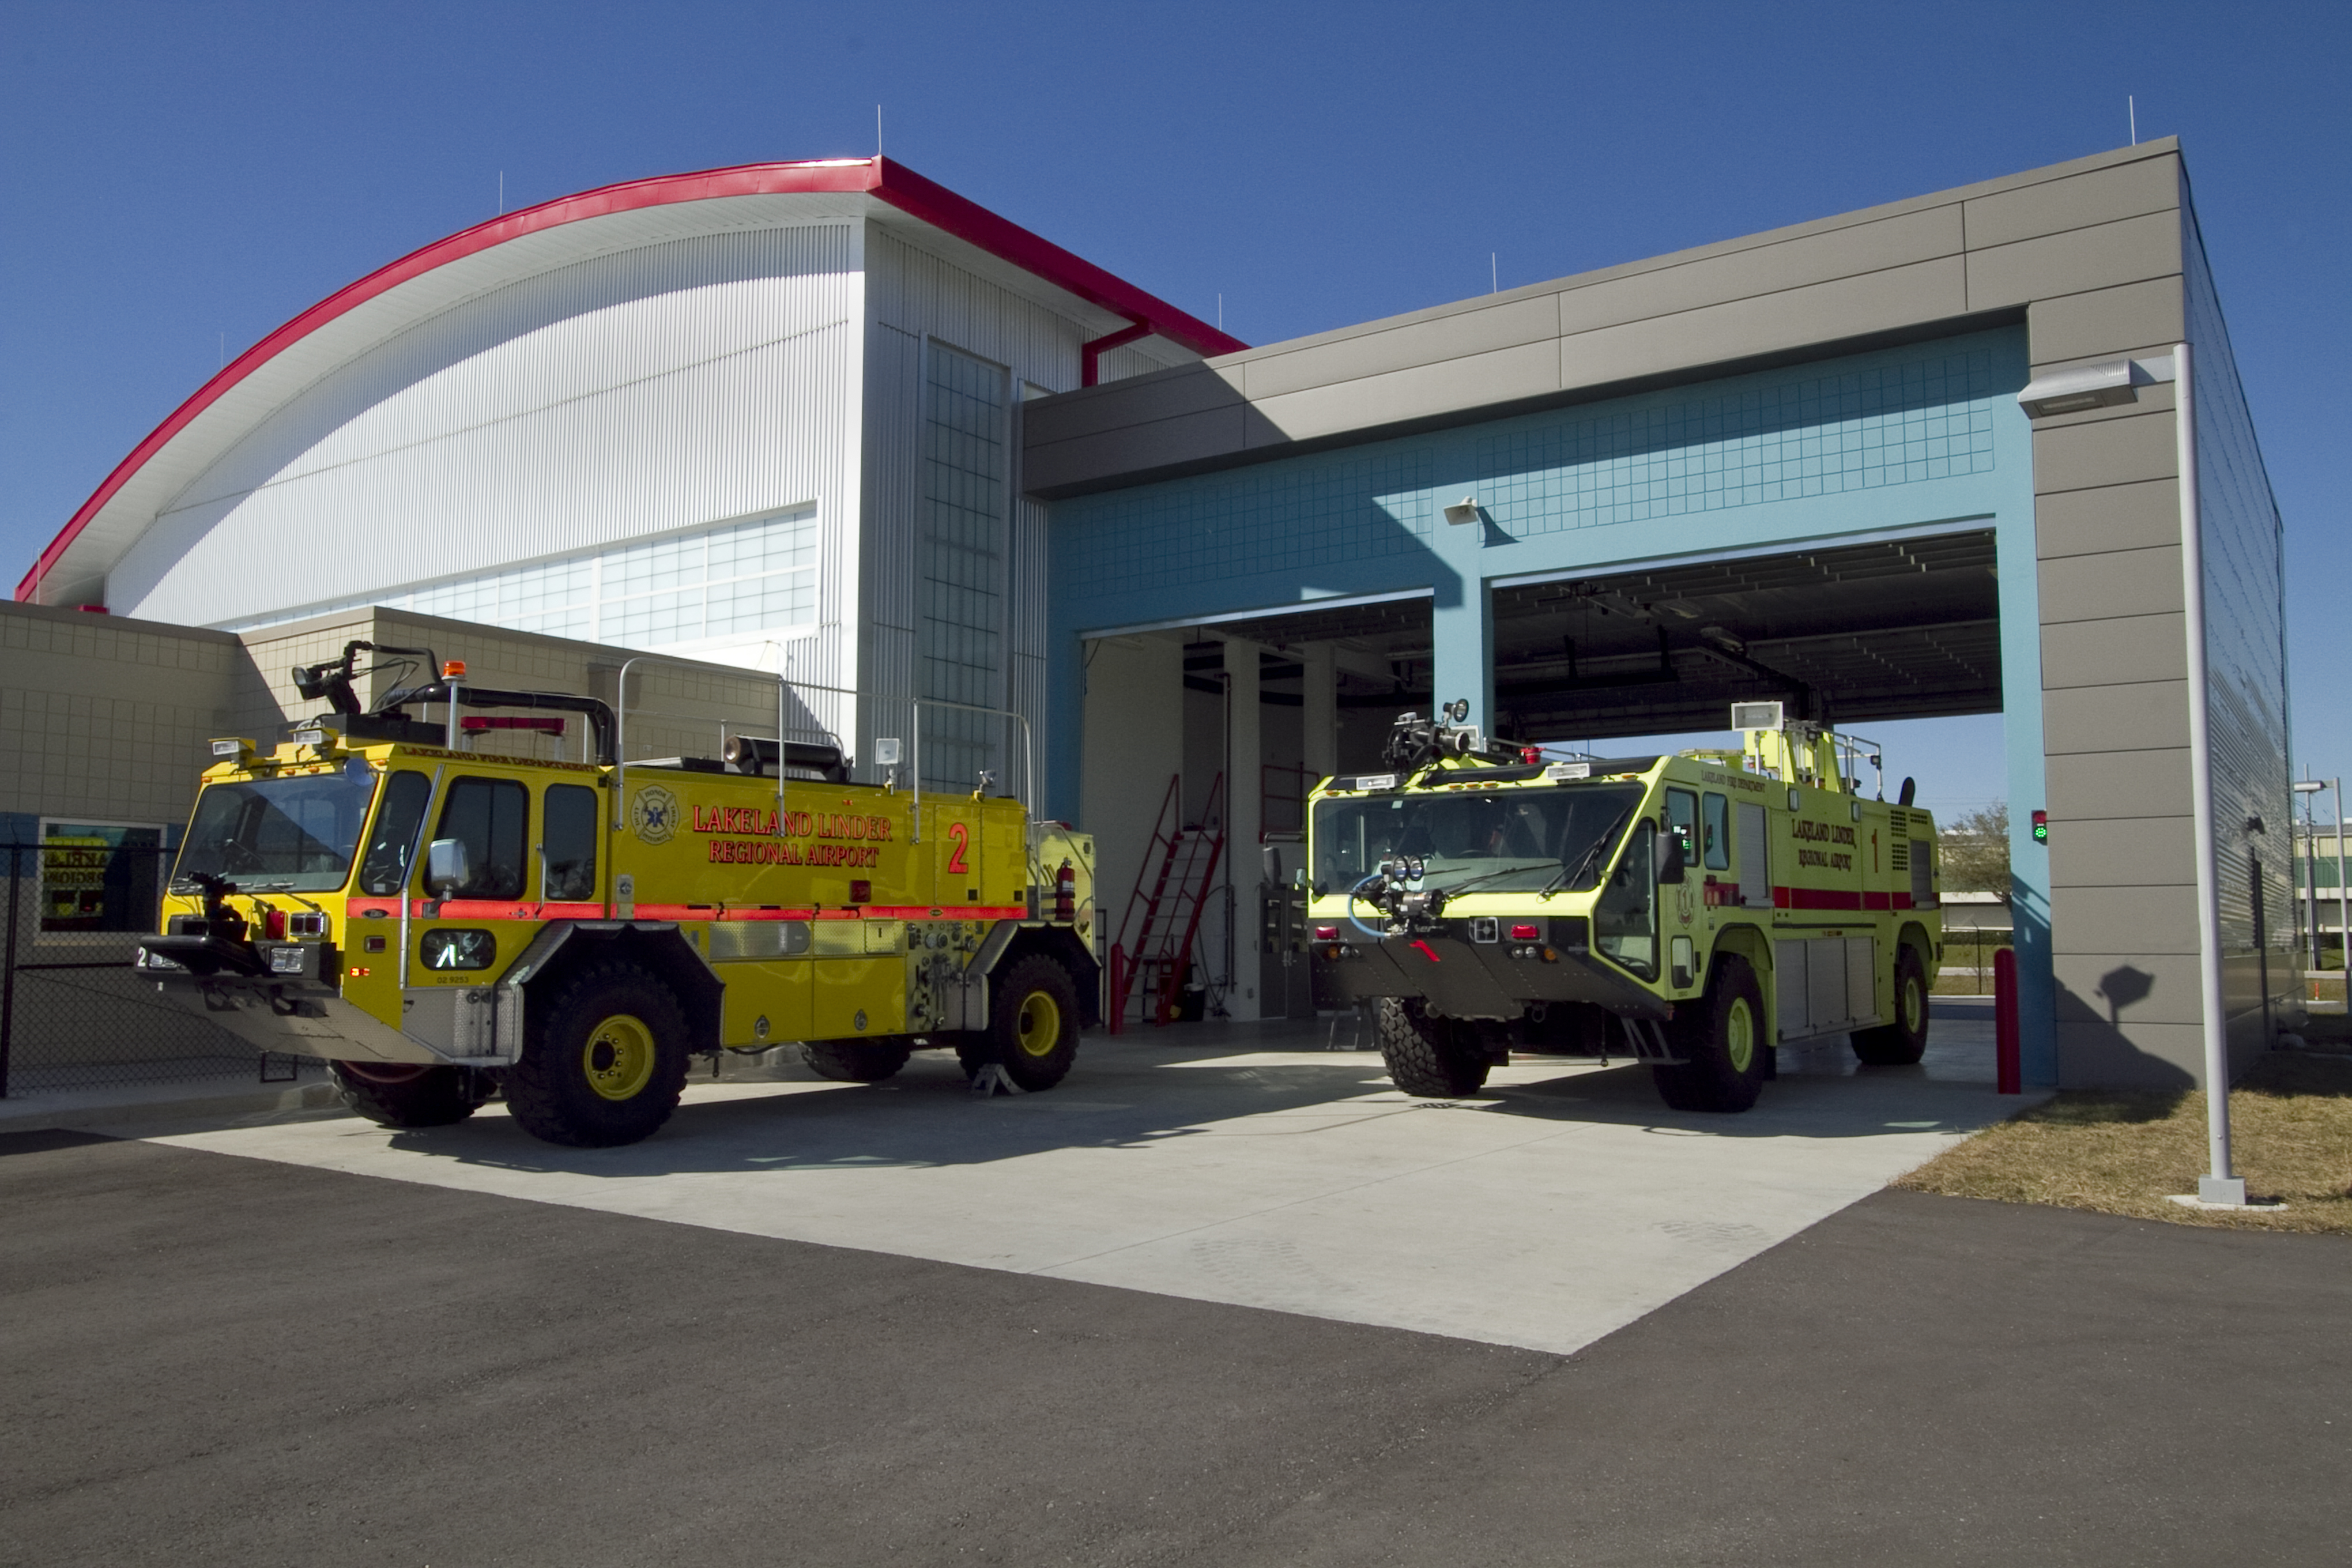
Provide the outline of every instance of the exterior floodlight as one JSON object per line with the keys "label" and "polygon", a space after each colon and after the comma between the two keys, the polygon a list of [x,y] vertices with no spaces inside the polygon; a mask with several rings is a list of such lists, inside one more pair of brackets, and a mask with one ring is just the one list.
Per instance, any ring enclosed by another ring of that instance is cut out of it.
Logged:
{"label": "exterior floodlight", "polygon": [[2043,417],[2080,412],[2137,401],[2138,385],[2151,384],[2158,378],[2147,368],[2127,358],[2089,365],[2070,367],[2038,376],[2015,395],[2031,417]]}
{"label": "exterior floodlight", "polygon": [[1446,522],[1453,525],[1468,525],[1481,521],[1481,508],[1474,497],[1465,497],[1461,501],[1445,506],[1443,510]]}
{"label": "exterior floodlight", "polygon": [[1738,730],[1779,730],[1784,727],[1784,704],[1776,702],[1735,703],[1731,709],[1731,728]]}
{"label": "exterior floodlight", "polygon": [[2292,782],[2291,787],[2294,792],[2299,794],[2315,794],[2328,788],[2327,784],[2325,781],[2307,780]]}

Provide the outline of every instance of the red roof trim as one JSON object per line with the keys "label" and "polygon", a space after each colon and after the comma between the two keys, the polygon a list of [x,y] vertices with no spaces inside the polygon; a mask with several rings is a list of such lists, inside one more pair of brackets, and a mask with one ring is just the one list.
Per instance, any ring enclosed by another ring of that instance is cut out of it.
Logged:
{"label": "red roof trim", "polygon": [[26,602],[81,531],[142,467],[215,402],[268,361],[331,321],[427,272],[509,241],[583,219],[667,205],[734,196],[779,194],[866,193],[1088,301],[1206,356],[1238,352],[1247,345],[1001,216],[894,163],[877,157],[870,160],[755,164],[616,184],[502,216],[426,246],[349,285],[287,322],[239,356],[189,397],[113,469],[20,580],[14,597]]}

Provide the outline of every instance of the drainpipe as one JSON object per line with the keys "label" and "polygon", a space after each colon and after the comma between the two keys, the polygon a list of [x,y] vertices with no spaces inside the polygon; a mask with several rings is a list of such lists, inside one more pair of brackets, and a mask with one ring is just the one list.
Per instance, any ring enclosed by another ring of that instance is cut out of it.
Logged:
{"label": "drainpipe", "polygon": [[1091,387],[1098,384],[1098,363],[1101,353],[1138,341],[1153,333],[1154,328],[1150,322],[1139,321],[1125,328],[1100,338],[1085,342],[1082,346],[1081,387]]}

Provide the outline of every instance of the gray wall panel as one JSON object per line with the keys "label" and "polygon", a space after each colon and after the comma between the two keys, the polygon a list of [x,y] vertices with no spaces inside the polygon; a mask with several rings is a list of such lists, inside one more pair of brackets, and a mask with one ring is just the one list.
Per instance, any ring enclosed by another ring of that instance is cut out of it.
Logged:
{"label": "gray wall panel", "polygon": [[2159,351],[2179,341],[2183,332],[2181,289],[2178,278],[2158,279],[2032,301],[2028,310],[2030,335],[2035,358],[2042,365],[2142,351]]}
{"label": "gray wall panel", "polygon": [[2180,549],[2171,546],[2044,559],[2040,564],[2040,611],[2043,626],[2064,623],[2179,612],[2184,602]]}
{"label": "gray wall panel", "polygon": [[1549,340],[1253,401],[1253,406],[1263,421],[1253,420],[1246,439],[1254,447],[1308,439],[1402,420],[1432,409],[1467,409],[1496,402],[1541,395],[1558,389],[1558,348]]}
{"label": "gray wall panel", "polygon": [[2044,692],[2045,754],[2052,756],[2084,752],[2128,752],[2185,747],[2189,744],[2187,680],[2177,679],[2119,685],[2083,686]]}
{"label": "gray wall panel", "polygon": [[1244,409],[1239,405],[1129,426],[1094,439],[1031,447],[1024,455],[1024,484],[1032,492],[1049,492],[1066,484],[1079,483],[1098,477],[1106,463],[1118,469],[1141,469],[1191,461],[1242,448],[1247,422]]}
{"label": "gray wall panel", "polygon": [[1957,204],[1914,213],[1568,290],[1559,295],[1559,331],[1570,334],[1636,320],[1762,296],[1961,253],[1962,237]]}
{"label": "gray wall panel", "polygon": [[2180,270],[2180,226],[2177,216],[2168,212],[2126,219],[2091,228],[2068,230],[1985,250],[1972,249],[1968,256],[1968,290],[1970,309],[1982,310],[2178,274]]}
{"label": "gray wall panel", "polygon": [[2044,559],[2095,554],[2109,551],[2178,544],[2179,538],[2179,486],[2170,478],[2090,489],[2044,494],[2038,499],[2036,535],[2038,553]]}
{"label": "gray wall panel", "polygon": [[2036,494],[2135,482],[2174,476],[2178,470],[2172,420],[2168,416],[2142,416],[2034,432],[2034,464]]}
{"label": "gray wall panel", "polygon": [[2195,954],[2134,954],[2076,953],[2059,959],[2056,968],[2061,989],[2059,1015],[2062,1023],[2118,1024],[2129,1029],[2145,1024],[2195,1025],[2200,1017],[2199,965]]}
{"label": "gray wall panel", "polygon": [[2051,848],[2053,885],[2077,887],[2181,888],[2193,889],[2195,879],[2193,821],[2187,816],[2175,817],[2071,820],[2053,835]]}
{"label": "gray wall panel", "polygon": [[1295,351],[1252,358],[1240,366],[1243,386],[1251,399],[1261,401],[1306,389],[1465,358],[1524,344],[1549,342],[1560,332],[1559,297],[1546,292],[1534,298],[1507,299],[1495,306]]}
{"label": "gray wall panel", "polygon": [[2178,613],[2100,621],[2073,622],[2042,627],[2043,684],[2046,690],[2073,687],[2130,684],[2147,680],[2185,678],[2187,670],[2184,618]]}
{"label": "gray wall panel", "polygon": [[1042,447],[1214,409],[1234,409],[1243,405],[1240,366],[1187,365],[1061,395],[1034,400],[1025,416],[1028,444]]}
{"label": "gray wall panel", "polygon": [[1949,258],[1578,334],[1560,341],[1560,378],[1563,387],[1590,386],[1770,352],[1792,342],[1826,342],[1959,315],[1966,310],[1962,260]]}
{"label": "gray wall panel", "polygon": [[2049,755],[2045,764],[2053,823],[2084,820],[2184,816],[2191,810],[2190,780],[2187,749]]}
{"label": "gray wall panel", "polygon": [[2128,1023],[2125,1033],[2106,1025],[2078,1022],[2058,1025],[2059,1088],[2138,1088],[2170,1090],[2190,1088],[2198,1078],[2202,1051],[2201,1027],[2192,1024]]}
{"label": "gray wall panel", "polygon": [[2053,233],[2179,207],[2179,181],[2173,159],[2159,156],[2073,176],[2041,182],[1966,201],[1964,205],[1967,240],[1972,247],[1997,247]]}
{"label": "gray wall panel", "polygon": [[2156,898],[2141,888],[2057,887],[2052,889],[2052,924],[2068,932],[2068,952],[2193,954],[2200,950],[2194,898]]}

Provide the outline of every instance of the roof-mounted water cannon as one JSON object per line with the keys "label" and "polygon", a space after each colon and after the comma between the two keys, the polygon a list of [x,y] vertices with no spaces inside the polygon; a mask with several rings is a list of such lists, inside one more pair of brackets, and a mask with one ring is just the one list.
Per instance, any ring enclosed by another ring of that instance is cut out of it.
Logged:
{"label": "roof-mounted water cannon", "polygon": [[1478,728],[1467,723],[1470,703],[1465,698],[1445,704],[1432,720],[1410,711],[1398,715],[1382,753],[1385,765],[1402,774],[1450,758],[1477,758],[1498,762],[1522,762],[1524,748],[1512,742],[1487,741]]}

